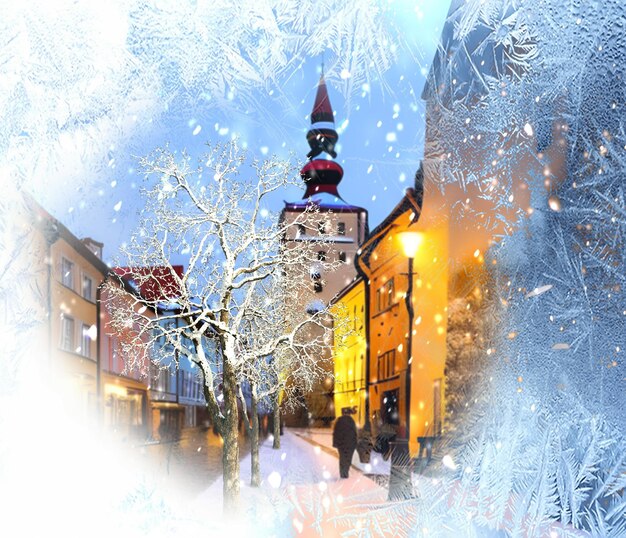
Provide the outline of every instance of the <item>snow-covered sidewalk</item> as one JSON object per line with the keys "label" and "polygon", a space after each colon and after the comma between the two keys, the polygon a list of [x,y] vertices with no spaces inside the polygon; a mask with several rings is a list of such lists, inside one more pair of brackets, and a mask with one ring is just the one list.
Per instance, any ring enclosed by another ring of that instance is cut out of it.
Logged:
{"label": "snow-covered sidewalk", "polygon": [[[324,450],[337,456],[337,450],[332,447],[332,429],[328,428],[291,428],[290,430],[298,436],[320,446]],[[380,454],[372,451],[370,462],[366,464],[360,462],[358,455],[355,450],[352,461],[352,467],[357,470],[368,475],[384,475],[388,477],[390,473],[390,461],[384,461]]]}
{"label": "snow-covered sidewalk", "polygon": [[259,488],[250,488],[250,455],[241,460],[241,520],[222,519],[222,478],[217,480],[197,498],[190,508],[190,514],[193,519],[204,519],[211,513],[212,526],[217,523],[230,533],[244,533],[248,536],[335,536],[359,526],[359,515],[364,515],[366,511],[386,503],[387,491],[356,469],[352,469],[349,479],[339,479],[338,458],[319,446],[302,439],[286,428],[278,451],[272,448],[272,438],[267,438],[260,448],[262,482]]}

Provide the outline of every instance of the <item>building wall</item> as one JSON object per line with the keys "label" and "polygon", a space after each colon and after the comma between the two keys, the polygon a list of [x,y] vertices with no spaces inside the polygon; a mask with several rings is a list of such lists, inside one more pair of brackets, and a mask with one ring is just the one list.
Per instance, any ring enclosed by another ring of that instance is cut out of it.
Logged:
{"label": "building wall", "polygon": [[[366,212],[349,205],[349,210],[322,207],[318,213],[312,212],[302,219],[302,212],[297,210],[284,210],[283,218],[288,227],[285,242],[287,248],[305,244],[310,249],[312,262],[310,268],[302,267],[294,269],[291,276],[295,279],[305,279],[304,285],[292,298],[293,303],[291,307],[294,311],[305,311],[309,306],[320,302],[326,307],[343,287],[352,282],[356,275],[354,263],[355,256],[366,231]],[[334,418],[332,345],[329,345],[320,356],[320,361],[328,373],[325,379],[317,385],[311,393],[304,396],[307,409],[286,415],[285,420],[287,425],[327,424]],[[317,255],[321,251],[325,252],[326,264],[340,263],[331,273],[324,270],[323,263],[316,263]],[[319,274],[321,278],[317,280],[311,277],[311,272]],[[345,257],[345,262],[339,262],[342,252]],[[322,224],[325,228],[325,234],[319,232]],[[340,228],[343,223],[344,233],[340,233]],[[316,284],[321,284],[321,288],[316,288]],[[326,243],[320,246],[322,239]]]}
{"label": "building wall", "polygon": [[[147,350],[139,349],[131,356],[122,348],[121,341],[127,341],[136,336],[139,326],[127,327],[124,334],[115,334],[111,326],[111,317],[109,307],[109,293],[105,288],[101,295],[101,310],[99,343],[101,355],[101,384],[103,425],[122,439],[145,439],[151,430],[151,414],[148,408],[149,373],[151,356]],[[128,293],[123,293],[116,298],[125,301],[137,310],[145,310],[143,314],[153,319],[154,314],[151,310],[145,309],[135,296]],[[115,278],[110,281],[115,283]]]}
{"label": "building wall", "polygon": [[[305,231],[303,235],[297,224],[294,224],[295,219],[302,220],[300,211],[285,210],[283,215],[287,226],[289,226],[286,238],[286,243],[288,247],[296,243],[306,243],[313,252],[325,251],[327,262],[339,261],[340,253],[345,253],[346,261],[342,263],[330,274],[322,274],[323,289],[319,293],[314,290],[313,281],[310,285],[310,293],[302,295],[300,307],[305,308],[310,301],[320,300],[326,305],[344,287],[352,282],[356,274],[354,263],[355,256],[360,244],[364,238],[366,226],[366,213],[356,209],[350,212],[342,212],[322,209],[317,213],[310,213],[307,217],[304,225]],[[318,229],[322,223],[326,226],[327,234],[323,236]],[[338,232],[340,223],[345,224],[345,234],[341,236]],[[320,239],[327,242],[322,249],[319,244]]]}
{"label": "building wall", "polygon": [[[448,281],[447,223],[445,216],[435,215],[420,220],[409,229],[422,233],[422,243],[414,260],[413,297],[414,318],[412,340],[410,426],[411,451],[417,451],[417,437],[435,435],[441,430],[444,405],[444,374],[446,351],[447,287]],[[405,374],[408,362],[407,344],[408,340],[408,313],[404,299],[408,284],[408,259],[403,255],[398,233],[409,228],[411,211],[407,210],[389,224],[382,239],[372,251],[370,259],[370,320],[370,410],[375,423],[381,420],[403,422],[406,396]],[[397,407],[397,416],[393,416],[394,402]],[[437,400],[435,396],[436,389],[439,394]]]}
{"label": "building wall", "polygon": [[353,417],[360,428],[364,425],[366,417],[366,362],[365,305],[365,286],[363,280],[359,279],[348,291],[341,295],[331,307],[331,313],[335,316],[350,315],[350,322],[348,331],[336,331],[334,335],[333,353],[334,375],[334,399],[335,417],[341,416],[343,407],[356,408],[356,413]]}
{"label": "building wall", "polygon": [[[86,417],[95,412],[97,407],[97,355],[96,340],[91,337],[97,335],[97,326],[96,290],[102,279],[102,274],[67,241],[61,236],[51,246],[51,337],[50,341],[53,365],[59,374],[60,391],[68,399],[68,403],[76,414]],[[91,292],[81,286],[84,277],[91,279]],[[71,264],[71,270],[67,270],[69,265],[64,265],[63,259]],[[69,327],[74,327],[70,335]]]}

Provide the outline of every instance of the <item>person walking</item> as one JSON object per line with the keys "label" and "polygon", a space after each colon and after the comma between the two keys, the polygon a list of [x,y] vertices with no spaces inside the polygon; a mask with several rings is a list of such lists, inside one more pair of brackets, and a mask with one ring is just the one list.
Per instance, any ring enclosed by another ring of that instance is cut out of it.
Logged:
{"label": "person walking", "polygon": [[333,447],[338,449],[339,455],[339,469],[341,478],[348,478],[349,474],[349,470],[354,452],[357,445],[357,430],[355,422],[350,415],[352,411],[348,408],[342,410],[342,416],[336,420],[333,431]]}

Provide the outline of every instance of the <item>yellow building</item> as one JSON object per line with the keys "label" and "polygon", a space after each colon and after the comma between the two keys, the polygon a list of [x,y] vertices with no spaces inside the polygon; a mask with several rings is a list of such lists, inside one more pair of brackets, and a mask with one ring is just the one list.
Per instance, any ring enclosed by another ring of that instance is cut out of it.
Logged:
{"label": "yellow building", "polygon": [[[441,434],[444,412],[444,374],[446,355],[446,327],[448,292],[448,225],[446,214],[436,211],[437,203],[422,211],[421,172],[418,172],[417,189],[407,189],[405,195],[389,215],[370,235],[357,259],[358,266],[369,283],[368,303],[369,337],[369,393],[370,417],[375,428],[381,423],[396,424],[403,430],[406,426],[406,407],[408,393],[410,412],[409,435],[411,453],[417,453],[419,437],[436,437]],[[409,260],[402,250],[401,233],[406,231],[419,232],[420,245],[413,259],[412,293],[413,321],[409,329],[409,313],[405,299],[409,288]],[[409,330],[411,330],[411,349],[409,354]]]}
{"label": "yellow building", "polygon": [[341,291],[332,302],[331,311],[333,317],[347,315],[351,322],[349,327],[342,326],[335,334],[333,354],[334,360],[334,404],[336,417],[341,416],[343,408],[349,408],[355,412],[354,419],[359,427],[363,426],[367,416],[366,403],[367,399],[366,384],[366,355],[367,351],[366,340],[365,295],[365,286],[362,278],[358,278]]}

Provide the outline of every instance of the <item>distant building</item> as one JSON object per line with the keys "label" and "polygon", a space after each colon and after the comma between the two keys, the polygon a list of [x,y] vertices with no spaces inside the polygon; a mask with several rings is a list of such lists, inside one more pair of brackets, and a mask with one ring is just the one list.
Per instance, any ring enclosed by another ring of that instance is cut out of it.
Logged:
{"label": "distant building", "polygon": [[[205,425],[208,419],[203,390],[203,382],[196,367],[185,357],[180,356],[172,344],[167,342],[163,336],[156,340],[147,368],[148,374],[148,398],[151,429],[150,434],[155,438],[171,438],[178,437],[182,428]],[[180,293],[178,285],[168,267],[135,267],[131,268],[116,268],[115,272],[136,287],[139,294],[151,305],[158,305],[154,314],[155,322],[164,324],[181,323],[180,318],[168,319],[168,314],[177,312],[176,298]],[[150,275],[150,278],[144,281],[138,286],[133,280],[133,275]],[[185,270],[182,265],[172,265],[173,269],[180,278]],[[192,342],[186,342],[190,348]]]}
{"label": "distant building", "polygon": [[[334,127],[334,116],[323,73],[319,81],[316,97],[311,116],[311,127],[307,134],[307,140],[311,149],[307,156],[309,160],[300,172],[306,187],[303,199],[286,203],[280,217],[290,228],[285,239],[287,246],[305,242],[320,262],[331,261],[341,263],[332,274],[323,274],[322,263],[309,267],[309,291],[297,298],[291,308],[301,311],[314,310],[318,304],[328,305],[330,301],[341,289],[356,277],[354,262],[356,253],[368,230],[366,209],[348,204],[337,191],[343,176],[343,169],[337,162],[328,159],[336,157],[335,147],[338,137]],[[334,417],[331,351],[329,346],[326,355],[319,360],[325,362],[329,375],[325,382],[316,387],[313,393],[303,396],[306,402],[306,408],[301,416],[293,415],[286,417],[287,424],[329,423]],[[294,222],[310,205],[319,208],[319,212],[311,214],[309,219],[303,223]],[[325,247],[319,247],[323,239]]]}
{"label": "distant building", "polygon": [[[111,326],[111,316],[108,291],[104,288],[100,293],[100,365],[101,373],[102,417],[103,425],[121,440],[144,440],[152,434],[152,420],[149,401],[149,376],[151,357],[147,344],[145,350],[138,349],[135,357],[126,357],[120,343],[126,338],[134,338],[140,328],[135,326],[126,327],[123,334],[116,334]],[[110,282],[124,288],[127,293],[119,296],[137,310],[143,310],[146,316],[154,318],[157,314],[142,302],[138,290],[132,287],[131,283],[112,273],[107,277]]]}
{"label": "distant building", "polygon": [[[121,439],[140,439],[178,436],[182,427],[206,426],[207,418],[201,379],[195,367],[185,358],[176,369],[174,349],[159,349],[159,345],[166,347],[165,342],[157,343],[157,350],[148,346],[135,357],[124,356],[120,342],[137,334],[139,327],[130,325],[122,334],[113,334],[106,294],[102,285],[106,280],[123,287],[127,298],[148,317],[155,319],[173,305],[165,300],[157,312],[146,306],[146,300],[152,304],[158,293],[168,298],[177,289],[171,278],[163,277],[163,281],[148,283],[139,289],[121,268],[111,269],[101,260],[103,244],[89,238],[79,239],[28,195],[24,195],[25,205],[31,217],[23,220],[35,230],[32,243],[44,261],[41,268],[37,268],[37,288],[48,320],[40,332],[42,344],[47,350],[46,362],[53,376],[48,380],[54,387],[69,413],[88,424],[100,422]],[[157,353],[166,357],[160,366],[153,364]],[[175,266],[175,270],[182,272],[182,266]]]}

